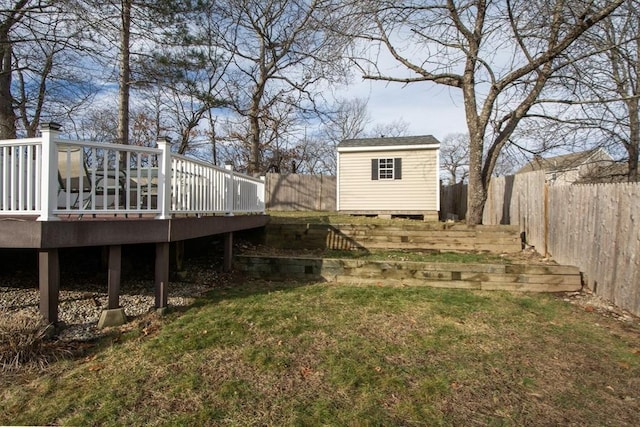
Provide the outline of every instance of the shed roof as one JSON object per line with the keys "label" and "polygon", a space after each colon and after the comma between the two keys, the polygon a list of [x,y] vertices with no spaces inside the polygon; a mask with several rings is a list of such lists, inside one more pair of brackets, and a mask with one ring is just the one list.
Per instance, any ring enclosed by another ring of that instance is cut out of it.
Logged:
{"label": "shed roof", "polygon": [[384,137],[372,138],[367,138],[349,139],[341,141],[338,145],[338,148],[353,147],[386,147],[409,146],[413,146],[434,145],[439,146],[440,142],[436,138],[431,135],[423,135],[421,136]]}

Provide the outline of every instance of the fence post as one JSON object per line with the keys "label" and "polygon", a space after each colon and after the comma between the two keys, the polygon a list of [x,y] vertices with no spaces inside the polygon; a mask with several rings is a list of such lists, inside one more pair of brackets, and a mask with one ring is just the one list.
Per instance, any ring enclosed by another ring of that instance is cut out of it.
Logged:
{"label": "fence post", "polygon": [[225,163],[225,168],[228,172],[226,178],[225,199],[226,197],[226,216],[233,216],[233,214],[235,203],[235,183],[234,178],[233,165],[229,162]]}
{"label": "fence post", "polygon": [[162,137],[157,140],[157,147],[161,150],[158,173],[158,206],[161,211],[156,217],[156,219],[171,219],[171,164],[170,141],[168,137]]}
{"label": "fence post", "polygon": [[545,179],[543,190],[543,219],[544,223],[543,225],[544,229],[543,233],[544,245],[543,244],[544,256],[547,257],[548,255],[548,248],[549,226],[549,188],[547,183]]}
{"label": "fence post", "polygon": [[57,145],[55,141],[61,128],[60,124],[53,122],[41,124],[42,142],[42,164],[41,162],[42,179],[40,197],[40,215],[36,221],[55,221],[60,219],[53,214],[53,210],[57,208],[59,184],[58,181],[58,160]]}

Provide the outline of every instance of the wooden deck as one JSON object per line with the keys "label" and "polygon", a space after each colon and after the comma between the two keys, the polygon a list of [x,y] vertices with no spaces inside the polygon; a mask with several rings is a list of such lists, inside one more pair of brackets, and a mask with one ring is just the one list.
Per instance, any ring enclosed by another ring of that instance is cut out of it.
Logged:
{"label": "wooden deck", "polygon": [[40,311],[49,323],[57,323],[60,280],[58,251],[62,248],[100,246],[108,247],[108,274],[109,310],[118,310],[122,245],[152,243],[156,245],[155,269],[156,309],[166,308],[169,276],[169,243],[213,235],[225,235],[224,268],[231,268],[233,232],[262,227],[269,219],[264,213],[264,180],[234,172],[231,167],[223,168],[173,153],[167,140],[160,140],[155,148],[70,140],[59,138],[59,125],[52,123],[43,126],[41,137],[36,138],[0,141],[0,248],[32,248],[38,251]]}
{"label": "wooden deck", "polygon": [[109,294],[108,310],[116,310],[120,308],[119,302],[121,267],[121,249],[123,245],[147,243],[155,243],[155,309],[166,308],[169,289],[169,247],[172,242],[180,243],[190,239],[215,235],[224,235],[224,269],[229,270],[232,264],[233,232],[263,227],[268,221],[268,215],[254,214],[256,215],[181,217],[159,220],[152,217],[142,218],[109,218],[99,217],[87,219],[72,219],[57,221],[36,221],[35,217],[30,218],[0,217],[0,248],[32,248],[38,250],[38,269],[40,297],[40,312],[47,322],[55,324],[58,320],[58,309],[60,282],[59,249],[75,247],[104,246],[108,248],[108,279],[105,285]]}

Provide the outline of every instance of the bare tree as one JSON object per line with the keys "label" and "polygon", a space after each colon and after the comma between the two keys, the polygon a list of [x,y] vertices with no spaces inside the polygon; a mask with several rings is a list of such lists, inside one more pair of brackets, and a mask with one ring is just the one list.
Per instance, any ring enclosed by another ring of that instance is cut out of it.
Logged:
{"label": "bare tree", "polygon": [[[548,80],[572,61],[570,48],[585,32],[613,12],[623,1],[508,0],[504,2],[473,0],[456,3],[452,0],[440,0],[420,4],[410,1],[361,1],[364,17],[362,35],[376,54],[356,58],[366,79],[404,83],[429,82],[458,89],[462,92],[469,138],[469,187],[467,221],[472,224],[481,223],[489,183],[500,154],[521,121],[525,119],[543,91]],[[381,67],[380,47],[395,61],[403,66],[410,74],[390,74]]]}
{"label": "bare tree", "polygon": [[0,49],[2,53],[2,69],[0,73],[0,137],[14,138],[18,134],[30,137],[35,136],[44,114],[46,119],[64,122],[67,117],[89,102],[98,89],[92,82],[93,70],[87,57],[89,36],[80,19],[82,6],[82,1],[71,0],[57,1],[15,0],[0,2]]}
{"label": "bare tree", "polygon": [[19,45],[32,42],[33,38],[31,24],[39,21],[34,17],[46,14],[55,2],[38,0],[5,0],[0,3],[0,54],[1,58],[0,73],[0,139],[15,138],[17,116],[14,109],[13,82],[16,69],[15,52]]}
{"label": "bare tree", "polygon": [[335,175],[337,169],[336,158],[337,145],[343,140],[364,137],[374,137],[385,136],[390,137],[406,135],[410,124],[402,119],[387,123],[379,123],[369,129],[371,118],[367,107],[368,101],[364,98],[354,98],[352,99],[339,99],[332,110],[326,114],[328,118],[321,127],[319,131],[310,136],[306,135],[296,146],[300,155],[300,171],[311,173],[319,173]]}
{"label": "bare tree", "polygon": [[296,148],[298,155],[296,171],[298,173],[314,174],[335,175],[336,162],[335,159],[335,150],[332,145],[327,143],[328,142],[317,135],[313,136],[305,135]]}
{"label": "bare tree", "polygon": [[147,83],[145,79],[135,80],[141,78],[140,72],[133,67],[148,61],[158,46],[163,46],[166,40],[182,23],[183,17],[190,8],[190,2],[162,0],[153,1],[139,0],[83,0],[80,5],[84,10],[84,22],[92,31],[92,37],[95,41],[95,59],[101,62],[106,75],[116,66],[116,77],[105,75],[105,79],[118,82],[118,102],[117,143],[129,144],[131,98],[132,90],[141,84]]}
{"label": "bare tree", "polygon": [[447,178],[449,184],[454,184],[458,182],[463,182],[468,178],[469,146],[469,138],[467,134],[458,133],[448,135],[443,138],[440,149],[440,163],[442,172],[448,174]]}
{"label": "bare tree", "polygon": [[371,130],[366,133],[372,137],[395,137],[404,136],[407,134],[410,124],[401,118],[387,123],[379,123],[374,126]]}
{"label": "bare tree", "polygon": [[[93,57],[101,65],[105,80],[111,80],[114,64],[116,69],[117,95],[117,134],[113,142],[129,144],[129,126],[131,79],[132,37],[136,40],[136,33],[132,34],[134,22],[133,14],[134,0],[87,0],[78,3],[78,8],[82,16],[83,23],[91,32],[91,37],[94,41],[94,48]],[[143,33],[138,30],[137,34]]]}
{"label": "bare tree", "polygon": [[70,115],[89,104],[98,90],[92,79],[96,74],[92,72],[86,57],[87,50],[86,41],[87,35],[79,21],[73,2],[59,2],[49,7],[46,14],[39,14],[35,17],[25,17],[24,35],[28,37],[28,41],[14,45],[13,54],[14,81],[12,91],[14,107],[18,120],[19,131],[30,137],[35,137],[44,114],[48,120],[64,123]]}
{"label": "bare tree", "polygon": [[356,138],[361,136],[366,132],[367,128],[371,121],[371,118],[367,108],[368,101],[364,98],[354,98],[352,99],[341,99],[337,101],[336,105],[329,114],[329,118],[323,129],[323,135],[334,147],[343,140]]}
{"label": "bare tree", "polygon": [[195,140],[206,135],[207,131],[199,127],[213,108],[224,107],[228,103],[223,98],[225,73],[230,61],[219,48],[220,32],[212,13],[213,2],[199,2],[192,6],[186,4],[180,7],[181,18],[174,22],[172,30],[162,36],[163,44],[157,44],[154,50],[147,55],[138,57],[134,63],[138,85],[142,90],[143,99],[149,96],[157,104],[153,107],[157,112],[157,120],[162,122],[165,132],[175,140],[178,153],[184,154],[190,150]]}
{"label": "bare tree", "polygon": [[[283,132],[282,123],[296,123],[295,118],[317,111],[316,105],[321,89],[320,82],[340,77],[335,71],[340,62],[337,55],[340,51],[337,41],[331,39],[331,34],[323,29],[327,21],[334,16],[330,8],[332,2],[325,0],[268,0],[259,2],[244,0],[232,0],[217,4],[212,18],[217,20],[223,40],[222,46],[231,54],[233,62],[228,74],[230,79],[228,99],[232,99],[234,110],[248,121],[247,133],[243,138],[249,150],[247,170],[251,173],[259,173],[269,166],[263,159],[263,153],[274,141],[281,141],[280,135],[274,138],[274,132],[268,130],[275,122],[279,122],[279,134]],[[284,122],[281,114],[287,110],[292,115]]]}
{"label": "bare tree", "polygon": [[222,76],[217,69],[214,62],[201,58],[196,61],[177,61],[168,66],[158,66],[162,61],[148,61],[148,67],[154,69],[154,81],[141,91],[147,105],[155,112],[158,130],[162,129],[163,133],[176,141],[178,154],[185,154],[191,149],[197,136],[202,136],[207,132],[198,128],[203,120],[212,109],[226,105],[226,101],[215,95],[221,90],[216,87]]}
{"label": "bare tree", "polygon": [[615,152],[622,148],[627,164],[627,180],[632,181],[639,181],[638,162],[640,147],[640,3],[636,0],[625,0],[622,6],[592,29],[581,43],[584,50],[598,52],[575,63],[560,81],[563,91],[558,98],[540,100],[546,103],[555,103],[568,111],[563,122],[582,134]]}
{"label": "bare tree", "polygon": [[129,144],[129,119],[130,107],[129,103],[131,86],[131,70],[130,66],[131,60],[131,32],[133,0],[121,0],[119,3],[120,8],[119,21],[119,40],[120,44],[119,48],[118,99],[118,128],[117,139],[120,144]]}
{"label": "bare tree", "polygon": [[315,136],[305,137],[306,152],[315,153],[316,160],[307,159],[305,163],[314,165],[313,170],[319,170],[323,173],[335,175],[337,167],[336,162],[336,147],[342,140],[357,138],[364,135],[371,120],[367,107],[368,100],[364,98],[355,98],[351,99],[338,99],[336,103],[327,114],[327,119]]}

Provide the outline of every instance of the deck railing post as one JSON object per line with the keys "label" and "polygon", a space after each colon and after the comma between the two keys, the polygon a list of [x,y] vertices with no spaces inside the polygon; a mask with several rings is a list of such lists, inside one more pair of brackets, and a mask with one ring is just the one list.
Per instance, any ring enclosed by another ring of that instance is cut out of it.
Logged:
{"label": "deck railing post", "polygon": [[235,205],[235,185],[233,166],[231,163],[226,163],[225,168],[228,172],[226,175],[226,186],[225,190],[226,208],[226,216],[233,216],[234,209]]}
{"label": "deck railing post", "polygon": [[261,184],[258,185],[258,192],[257,190],[258,197],[259,207],[262,211],[260,213],[264,214],[266,210],[266,178],[263,174],[261,177],[260,175]]}
{"label": "deck railing post", "polygon": [[41,175],[42,179],[40,197],[40,215],[36,221],[53,221],[60,219],[53,214],[53,210],[57,208],[59,183],[58,182],[58,157],[56,140],[62,125],[52,122],[47,123],[43,123],[41,127],[42,139],[42,154]]}
{"label": "deck railing post", "polygon": [[162,137],[157,140],[157,145],[161,152],[158,167],[158,206],[161,210],[160,214],[156,216],[156,219],[171,219],[171,164],[170,141],[168,137]]}

